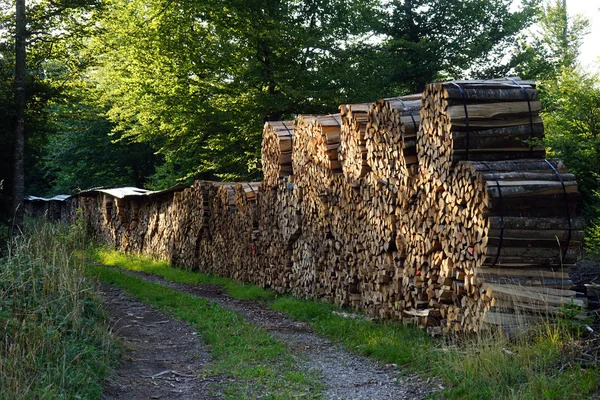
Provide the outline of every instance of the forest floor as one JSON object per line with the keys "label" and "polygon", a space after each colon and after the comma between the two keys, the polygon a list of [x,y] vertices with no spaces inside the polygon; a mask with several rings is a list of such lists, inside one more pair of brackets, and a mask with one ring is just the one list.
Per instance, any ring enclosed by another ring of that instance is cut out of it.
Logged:
{"label": "forest floor", "polygon": [[[122,290],[106,284],[101,284],[101,291],[115,334],[122,341],[124,353],[121,364],[106,383],[105,399],[208,399],[221,398],[226,395],[219,389],[230,383],[231,378],[206,374],[205,367],[210,361],[210,347],[206,346],[194,327],[177,319],[169,313],[160,311],[125,294]],[[265,301],[253,300],[240,300],[230,297],[217,285],[175,283],[154,275],[138,272],[120,270],[120,272],[184,293],[206,299],[240,315],[247,321],[267,331],[290,348],[295,361],[304,370],[316,374],[323,385],[317,398],[334,399],[423,399],[440,388],[431,380],[412,374],[403,373],[395,364],[381,364],[369,358],[350,353],[339,345],[316,335],[306,323],[292,320],[282,313],[269,309]],[[313,398],[313,394],[307,394],[306,398]]]}

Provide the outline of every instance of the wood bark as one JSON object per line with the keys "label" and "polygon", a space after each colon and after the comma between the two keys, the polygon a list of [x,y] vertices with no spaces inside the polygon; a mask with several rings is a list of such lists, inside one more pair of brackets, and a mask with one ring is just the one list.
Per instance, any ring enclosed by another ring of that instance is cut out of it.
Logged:
{"label": "wood bark", "polygon": [[24,159],[25,137],[25,120],[26,98],[25,80],[26,70],[26,43],[27,37],[25,0],[16,0],[15,27],[15,77],[14,81],[15,99],[15,113],[14,160],[12,200],[12,230],[13,234],[17,234],[22,229],[24,210],[23,203],[25,192],[25,172]]}

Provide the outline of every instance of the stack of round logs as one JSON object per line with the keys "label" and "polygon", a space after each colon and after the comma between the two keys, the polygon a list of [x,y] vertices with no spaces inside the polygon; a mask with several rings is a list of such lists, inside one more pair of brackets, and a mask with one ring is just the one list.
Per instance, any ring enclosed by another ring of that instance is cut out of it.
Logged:
{"label": "stack of round logs", "polygon": [[378,101],[369,108],[369,119],[366,129],[366,139],[367,159],[372,171],[377,179],[382,179],[394,185],[407,186],[409,182],[405,180],[409,177],[408,166],[417,164],[416,147],[417,132],[420,126],[420,118],[421,94]]}
{"label": "stack of round logs", "polygon": [[340,105],[340,115],[342,122],[340,133],[340,145],[338,151],[338,156],[341,163],[344,175],[349,180],[354,182],[363,177],[370,171],[370,167],[367,161],[367,145],[366,128],[369,121],[369,104]]}
{"label": "stack of round logs", "polygon": [[424,93],[365,104],[342,105],[340,114],[298,117],[295,122],[266,122],[262,152],[265,180],[261,183],[231,183],[197,182],[189,188],[117,199],[101,193],[80,198],[85,217],[94,234],[116,247],[170,260],[179,265],[247,281],[305,298],[318,298],[361,309],[378,318],[393,318],[415,323],[433,332],[479,330],[484,323],[511,325],[535,320],[540,312],[553,315],[565,301],[585,305],[572,290],[566,268],[574,264],[581,247],[583,227],[575,178],[559,160],[546,160],[544,148],[539,145],[543,132],[538,95],[533,81],[507,80],[443,82],[429,85]]}
{"label": "stack of round logs", "polygon": [[428,86],[422,98],[422,127],[419,133],[419,164],[423,173],[432,175],[443,182],[447,180],[452,167],[457,161],[466,160],[493,161],[498,160],[545,158],[545,148],[538,143],[543,136],[543,124],[540,116],[541,106],[534,82],[513,80],[474,81],[461,81],[437,83]]}

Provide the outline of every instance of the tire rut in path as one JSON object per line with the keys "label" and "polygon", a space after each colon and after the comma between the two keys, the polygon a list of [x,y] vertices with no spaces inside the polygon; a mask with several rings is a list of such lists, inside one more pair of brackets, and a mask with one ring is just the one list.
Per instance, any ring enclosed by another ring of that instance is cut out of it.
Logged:
{"label": "tire rut in path", "polygon": [[226,378],[218,376],[203,377],[204,365],[209,362],[210,356],[200,336],[196,332],[193,326],[176,319],[167,313],[155,310],[150,305],[140,302],[129,296],[122,290],[113,286],[100,283],[100,293],[108,313],[113,332],[123,344],[123,354],[120,364],[106,381],[103,399],[126,399],[130,400],[153,399],[184,399],[205,400],[221,398],[218,392],[218,385],[228,382]]}
{"label": "tire rut in path", "polygon": [[282,313],[269,309],[265,302],[234,299],[224,293],[220,287],[215,285],[174,283],[158,276],[141,272],[120,270],[120,272],[135,276],[149,282],[159,284],[172,289],[212,301],[227,309],[237,312],[246,320],[268,331],[275,337],[288,345],[298,363],[308,370],[317,370],[322,377],[325,388],[325,398],[333,400],[341,399],[356,400],[387,399],[402,399],[413,400],[422,399],[437,390],[433,383],[414,374],[401,375],[396,365],[383,365],[369,358],[348,352],[343,347],[313,333],[308,324],[292,320]]}

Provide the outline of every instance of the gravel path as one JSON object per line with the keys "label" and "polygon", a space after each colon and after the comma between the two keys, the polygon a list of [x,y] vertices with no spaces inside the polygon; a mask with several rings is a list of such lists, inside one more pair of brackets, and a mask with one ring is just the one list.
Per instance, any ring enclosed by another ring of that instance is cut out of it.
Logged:
{"label": "gravel path", "polygon": [[396,365],[383,365],[371,359],[348,352],[339,345],[314,334],[306,323],[295,321],[276,311],[270,310],[264,302],[258,301],[236,300],[226,295],[217,285],[195,285],[170,282],[160,277],[144,273],[120,270],[118,271],[136,276],[146,281],[163,285],[175,290],[210,300],[225,308],[236,312],[241,315],[248,321],[268,331],[274,336],[289,346],[298,362],[310,370],[317,370],[321,376],[326,387],[326,399],[366,400],[377,399],[422,399],[436,390],[436,385],[414,374],[400,375],[400,371]]}

